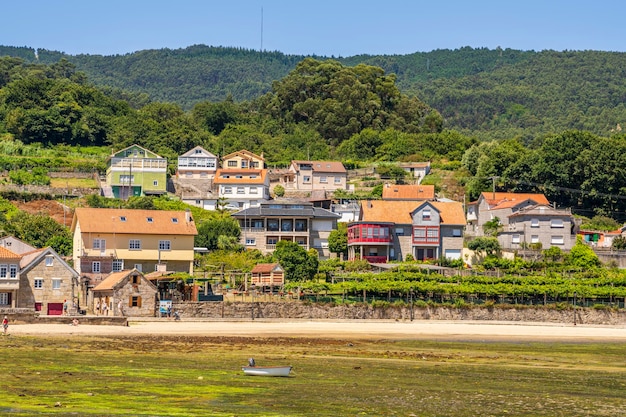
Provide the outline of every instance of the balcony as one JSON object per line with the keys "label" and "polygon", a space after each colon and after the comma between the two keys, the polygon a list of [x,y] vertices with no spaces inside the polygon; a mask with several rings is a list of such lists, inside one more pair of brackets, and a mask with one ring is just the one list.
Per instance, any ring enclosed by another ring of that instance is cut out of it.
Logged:
{"label": "balcony", "polygon": [[348,244],[374,244],[391,245],[393,244],[393,240],[391,236],[378,236],[376,237],[353,237],[348,239]]}

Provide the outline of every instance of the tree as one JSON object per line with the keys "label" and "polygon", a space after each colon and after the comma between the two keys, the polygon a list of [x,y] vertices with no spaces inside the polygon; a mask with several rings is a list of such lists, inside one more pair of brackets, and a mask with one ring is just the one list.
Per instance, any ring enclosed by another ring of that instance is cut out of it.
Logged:
{"label": "tree", "polygon": [[11,217],[10,221],[6,222],[4,226],[5,232],[16,237],[37,248],[42,248],[50,246],[61,255],[71,255],[72,249],[72,238],[67,228],[57,222],[49,216],[41,214],[31,214],[21,211]]}
{"label": "tree", "polygon": [[347,223],[343,222],[339,222],[336,229],[330,232],[328,239],[329,248],[330,252],[334,253],[347,255],[348,250],[347,229]]}
{"label": "tree", "polygon": [[502,227],[499,217],[494,217],[493,219],[488,221],[484,223],[483,228],[484,233],[486,236],[493,237],[497,237],[498,233],[501,231]]}
{"label": "tree", "polygon": [[496,255],[501,250],[500,245],[497,238],[491,237],[479,237],[472,240],[467,244],[468,248],[474,251],[479,251],[484,253],[489,256]]}
{"label": "tree", "polygon": [[274,187],[273,191],[276,197],[283,197],[285,194],[285,188],[281,185],[279,184]]}
{"label": "tree", "polygon": [[[229,216],[206,220],[197,227],[198,233],[194,240],[194,245],[198,247],[205,247],[209,250],[215,250],[219,248],[219,240],[220,236],[232,237],[238,239],[241,234],[241,230],[237,221]],[[226,245],[226,240],[221,242]]]}
{"label": "tree", "polygon": [[613,239],[612,246],[612,248],[618,250],[622,250],[626,249],[626,237],[622,236],[618,236]]}
{"label": "tree", "polygon": [[281,240],[276,245],[273,256],[285,270],[285,276],[288,281],[304,281],[313,279],[318,269],[318,259],[316,255],[309,253],[297,243],[290,241]]}
{"label": "tree", "polygon": [[585,244],[580,236],[577,236],[576,240],[576,244],[571,248],[569,255],[568,260],[571,265],[579,267],[583,269],[588,269],[600,266],[601,263],[598,257],[595,253],[592,248]]}

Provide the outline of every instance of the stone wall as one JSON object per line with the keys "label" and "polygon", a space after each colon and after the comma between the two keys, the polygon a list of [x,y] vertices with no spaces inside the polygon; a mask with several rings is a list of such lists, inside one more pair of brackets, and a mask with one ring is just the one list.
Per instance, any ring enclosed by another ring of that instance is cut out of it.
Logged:
{"label": "stone wall", "polygon": [[[344,319],[372,319],[405,320],[444,320],[494,321],[572,323],[574,319],[574,309],[562,310],[542,308],[518,308],[508,307],[486,308],[418,307],[374,307],[366,305],[333,305],[309,303],[287,302],[278,303],[258,302],[175,302],[172,309],[180,312],[182,318],[204,318],[213,319],[230,318],[253,319],[261,318],[282,319],[309,319],[313,320]],[[626,324],[626,310],[602,310],[590,308],[576,308],[576,322],[582,324],[617,325]]]}

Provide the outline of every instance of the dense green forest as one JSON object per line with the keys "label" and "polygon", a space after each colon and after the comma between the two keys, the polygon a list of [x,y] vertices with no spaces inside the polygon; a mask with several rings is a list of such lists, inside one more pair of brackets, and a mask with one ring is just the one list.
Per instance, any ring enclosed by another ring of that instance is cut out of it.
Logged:
{"label": "dense green forest", "polygon": [[[443,116],[443,127],[487,139],[521,138],[527,142],[537,135],[551,134],[571,129],[584,130],[599,135],[609,135],[620,128],[626,117],[626,53],[591,51],[527,51],[465,47],[454,50],[437,50],[404,55],[361,55],[350,57],[311,57],[317,60],[331,59],[351,67],[361,64],[382,68],[387,75],[394,76],[398,89],[405,95],[418,98]],[[90,55],[67,55],[60,52],[22,47],[0,47],[0,56],[19,57],[30,63],[53,64],[64,58],[72,63],[96,85],[114,91],[136,108],[146,104],[148,100],[178,104],[183,110],[191,110],[195,104],[205,101],[220,102],[230,98],[237,103],[256,99],[272,90],[273,83],[284,78],[306,57],[273,52],[195,45],[187,48],[137,51],[131,54],[110,56]]]}
{"label": "dense green forest", "polygon": [[[625,135],[619,129],[626,95],[622,73],[624,54],[593,52],[523,52],[465,48],[458,51],[435,51],[424,67],[438,76],[408,79],[409,57],[398,57],[398,75],[378,66],[357,62],[343,63],[338,59],[294,58],[294,66],[283,77],[273,79],[266,92],[248,99],[227,94],[223,99],[199,101],[188,110],[180,103],[156,100],[145,91],[128,92],[125,86],[100,86],[64,54],[47,52],[51,63],[44,64],[44,51],[39,51],[39,61],[29,48],[4,48],[0,53],[23,56],[0,58],[0,139],[3,169],[30,169],[41,166],[57,169],[64,159],[51,157],[57,154],[85,155],[72,161],[71,170],[102,168],[102,161],[92,162],[98,148],[120,149],[136,142],[171,160],[198,144],[219,155],[242,149],[264,154],[269,166],[285,166],[293,159],[339,159],[351,168],[371,163],[429,160],[442,169],[456,170],[470,200],[494,186],[499,190],[544,192],[551,202],[588,216],[599,214],[625,221],[626,197]],[[168,53],[177,56],[196,49],[198,53],[224,54],[224,61],[238,59],[251,65],[250,51],[198,46]],[[162,51],[146,51],[152,63],[141,67],[168,67],[155,62],[163,59]],[[399,86],[408,84],[429,86],[416,95],[403,92]],[[393,57],[362,57],[366,61],[393,66]],[[417,97],[428,97],[427,90],[443,104],[442,111]],[[289,57],[275,52],[277,66],[289,67]],[[553,71],[539,70],[549,57]],[[513,76],[519,80],[516,88],[504,82]],[[255,53],[257,64],[270,54]],[[130,61],[144,55],[138,53],[123,56]],[[540,107],[550,114],[549,118],[536,113]],[[74,151],[62,153],[60,147],[71,147]],[[450,128],[451,120],[458,120],[457,128]],[[515,68],[525,68],[525,75],[515,72]],[[447,56],[454,67],[444,66]],[[474,56],[474,65],[467,64]]]}

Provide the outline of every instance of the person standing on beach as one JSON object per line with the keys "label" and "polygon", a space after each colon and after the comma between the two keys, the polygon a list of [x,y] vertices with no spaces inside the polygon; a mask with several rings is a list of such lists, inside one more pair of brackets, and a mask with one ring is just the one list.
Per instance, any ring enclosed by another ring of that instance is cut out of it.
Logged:
{"label": "person standing on beach", "polygon": [[3,335],[7,335],[8,327],[8,317],[6,316],[4,316],[2,323],[3,331]]}
{"label": "person standing on beach", "polygon": [[68,315],[68,304],[67,300],[64,300],[63,305],[63,315]]}
{"label": "person standing on beach", "polygon": [[96,315],[100,316],[100,301],[101,300],[97,299],[95,305],[95,311]]}

